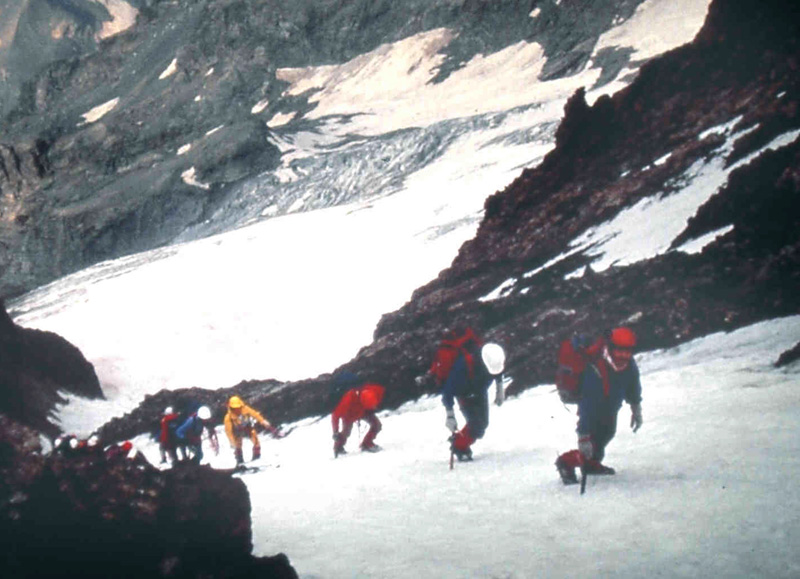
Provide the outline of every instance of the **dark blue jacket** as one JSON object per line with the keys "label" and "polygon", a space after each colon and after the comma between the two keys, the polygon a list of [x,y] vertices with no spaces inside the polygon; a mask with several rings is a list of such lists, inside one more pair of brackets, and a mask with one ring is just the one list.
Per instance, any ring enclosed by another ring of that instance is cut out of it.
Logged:
{"label": "dark blue jacket", "polygon": [[176,432],[177,436],[181,439],[196,443],[196,442],[200,441],[202,436],[204,425],[203,421],[194,414],[193,414],[180,426],[178,428]]}
{"label": "dark blue jacket", "polygon": [[470,380],[466,358],[461,353],[454,363],[443,385],[441,393],[444,406],[449,409],[454,407],[454,398],[459,397],[480,394],[486,391],[494,381],[494,377],[490,374],[483,364],[479,352],[473,356],[473,378]]}
{"label": "dark blue jacket", "polygon": [[[607,425],[615,418],[624,400],[631,404],[641,403],[641,386],[638,368],[633,358],[623,371],[619,372],[614,371],[605,360],[601,359],[593,364],[589,364],[581,375],[580,386],[581,397],[578,406],[578,412],[579,418],[577,431],[579,435],[593,434],[599,424]],[[609,387],[609,395],[605,396],[603,381],[596,365],[604,364],[608,371]]]}

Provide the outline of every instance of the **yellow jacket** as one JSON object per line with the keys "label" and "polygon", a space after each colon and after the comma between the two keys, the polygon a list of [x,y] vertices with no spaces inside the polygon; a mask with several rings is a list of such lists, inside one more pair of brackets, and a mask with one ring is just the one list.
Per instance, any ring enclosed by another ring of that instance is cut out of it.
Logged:
{"label": "yellow jacket", "polygon": [[250,430],[254,427],[256,422],[260,424],[266,428],[270,428],[270,424],[259,412],[245,404],[241,408],[239,412],[235,414],[229,409],[224,418],[224,423],[225,431],[232,445],[236,445],[236,442],[245,436],[249,435]]}

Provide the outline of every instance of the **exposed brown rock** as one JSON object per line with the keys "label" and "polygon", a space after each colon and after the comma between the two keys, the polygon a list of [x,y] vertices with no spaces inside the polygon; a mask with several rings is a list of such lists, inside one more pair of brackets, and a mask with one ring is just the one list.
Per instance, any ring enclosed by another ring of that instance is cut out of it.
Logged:
{"label": "exposed brown rock", "polygon": [[4,576],[18,578],[50,577],[215,578],[252,577],[297,578],[285,555],[253,558],[249,495],[242,480],[231,477],[230,471],[216,471],[206,466],[182,465],[167,471],[158,471],[139,455],[132,457],[82,449],[73,451],[63,450],[43,457],[36,432],[0,414],[0,538],[4,547],[2,561]]}

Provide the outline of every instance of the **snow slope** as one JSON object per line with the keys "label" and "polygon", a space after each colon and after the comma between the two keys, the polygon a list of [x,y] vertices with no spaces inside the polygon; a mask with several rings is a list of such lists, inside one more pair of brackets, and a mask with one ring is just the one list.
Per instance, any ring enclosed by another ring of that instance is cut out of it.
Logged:
{"label": "snow slope", "polygon": [[[552,464],[559,452],[574,447],[576,416],[560,403],[551,386],[534,389],[491,410],[491,423],[484,439],[476,443],[474,463],[457,463],[450,472],[442,402],[432,397],[380,415],[384,427],[378,438],[384,452],[372,455],[357,452],[358,431],[351,436],[348,455],[333,459],[330,421],[304,422],[284,440],[264,439],[263,471],[242,476],[252,496],[254,552],[261,556],[286,551],[301,577],[333,579],[348,577],[414,578],[418,577],[798,577],[800,560],[795,547],[800,533],[800,489],[793,483],[800,469],[800,368],[774,369],[776,355],[800,340],[800,316],[760,323],[729,334],[716,334],[671,350],[639,355],[643,386],[644,427],[635,435],[628,429],[628,406],[622,407],[617,437],[608,448],[606,462],[619,470],[615,477],[590,477],[585,495],[562,485]],[[233,456],[223,440],[221,455],[209,459],[217,467],[233,467]],[[135,443],[157,464],[157,447],[141,438]]]}
{"label": "snow slope", "polygon": [[[89,402],[75,397],[58,412],[62,428],[73,431],[85,426],[84,414],[94,415],[93,428],[134,408],[147,393],[192,386],[227,387],[246,379],[297,380],[333,370],[369,343],[380,316],[401,306],[414,291],[449,265],[461,245],[475,234],[486,197],[510,183],[524,167],[534,167],[553,146],[554,132],[566,99],[579,84],[594,82],[597,71],[589,68],[571,80],[535,82],[541,62],[504,53],[479,58],[440,86],[423,84],[437,64],[427,42],[442,31],[412,38],[333,69],[294,71],[294,91],[322,84],[317,112],[350,114],[357,94],[363,114],[349,118],[347,131],[386,132],[418,123],[459,123],[441,152],[424,164],[412,164],[431,145],[407,143],[396,133],[373,162],[335,169],[336,179],[346,179],[343,187],[360,192],[362,199],[347,205],[274,218],[219,235],[100,264],[42,287],[8,304],[16,324],[57,332],[78,347],[94,366],[108,400]],[[629,22],[621,22],[599,45],[629,46],[651,55],[688,41],[703,22],[707,0],[681,0],[684,16],[677,27],[672,16],[664,21],[665,0],[650,0]],[[339,124],[332,122],[327,134],[286,135],[285,166],[243,187],[256,197],[270,194],[271,183],[286,181],[303,194],[294,204],[298,210],[330,183],[298,178],[291,160],[320,154],[341,137]],[[528,79],[527,92],[500,91],[518,100],[497,100],[486,91],[485,73],[510,79]],[[383,157],[412,165],[399,168],[402,185],[384,178]],[[397,121],[387,110],[406,110],[418,117]],[[590,101],[601,93],[625,85],[622,81],[589,93]],[[540,51],[532,45],[507,49],[520,55]],[[471,115],[477,105],[484,116],[453,121],[453,115]],[[317,351],[315,359],[300,359],[298,352]],[[445,129],[426,137],[442,143]],[[386,70],[394,71],[392,84],[384,84]],[[504,59],[502,65],[485,66],[491,59]],[[435,103],[453,105],[438,110]]]}

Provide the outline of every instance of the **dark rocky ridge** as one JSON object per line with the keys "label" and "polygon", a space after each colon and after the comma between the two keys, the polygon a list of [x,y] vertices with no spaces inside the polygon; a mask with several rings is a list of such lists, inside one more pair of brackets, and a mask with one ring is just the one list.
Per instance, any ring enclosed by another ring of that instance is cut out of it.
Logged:
{"label": "dark rocky ridge", "polygon": [[0,562],[4,577],[23,578],[53,577],[206,578],[264,577],[297,578],[286,556],[253,557],[249,496],[245,485],[228,471],[216,471],[206,466],[180,465],[168,471],[157,470],[140,455],[130,459],[124,454],[103,454],[102,444],[95,450],[60,451],[47,454],[42,449],[43,434],[53,439],[60,429],[48,420],[56,403],[63,402],[62,391],[89,397],[103,397],[93,367],[74,346],[56,334],[15,326],[0,299],[0,542],[4,549]]}
{"label": "dark rocky ridge", "polygon": [[[510,186],[487,200],[485,217],[474,239],[464,245],[452,265],[430,283],[416,291],[406,306],[381,318],[372,343],[342,367],[387,385],[385,405],[391,409],[432,390],[417,388],[414,379],[425,372],[444,329],[466,323],[507,347],[507,374],[513,378],[510,394],[553,380],[555,344],[575,331],[592,332],[626,322],[637,330],[643,350],[667,347],[714,332],[728,331],[765,319],[797,314],[800,310],[800,218],[795,201],[800,191],[800,143],[764,153],[732,173],[726,185],[703,206],[679,239],[689,239],[731,223],[735,228],[706,247],[700,255],[671,251],[655,258],[567,280],[564,275],[592,262],[590,257],[580,252],[527,279],[524,275],[565,251],[568,243],[586,229],[608,219],[647,196],[679,190],[677,178],[696,161],[710,156],[723,142],[719,134],[698,138],[703,131],[742,116],[736,127],[754,129],[738,142],[728,164],[760,149],[774,137],[800,127],[798,111],[800,51],[797,23],[785,17],[783,2],[713,1],[706,23],[695,41],[647,64],[633,84],[611,98],[602,98],[589,107],[581,90],[569,102],[557,136],[557,146],[536,169],[525,170]],[[273,381],[252,381],[214,392],[199,393],[208,403],[221,405],[228,394],[239,391],[274,421],[289,421],[331,412],[328,390],[331,374],[282,386]],[[153,424],[169,395],[163,392],[147,400],[134,412],[103,427],[109,437],[127,436]],[[513,291],[496,300],[482,303],[479,299],[511,277],[519,280]],[[651,164],[668,153],[673,153],[663,165]]]}
{"label": "dark rocky ridge", "polygon": [[76,347],[55,333],[19,327],[13,323],[0,299],[0,414],[5,414],[26,425],[52,437],[59,433],[59,429],[49,419],[56,403],[65,401],[60,392],[75,394],[89,398],[102,398],[103,394],[93,367]]}
{"label": "dark rocky ridge", "polygon": [[[274,169],[280,156],[263,121],[278,112],[299,112],[297,124],[312,132],[316,125],[301,118],[310,107],[308,96],[283,97],[284,84],[275,79],[276,68],[341,63],[385,43],[443,26],[456,31],[436,81],[441,81],[475,54],[496,51],[523,40],[541,43],[548,59],[543,76],[549,79],[571,74],[585,64],[598,37],[618,19],[630,17],[642,0],[593,1],[576,0],[558,5],[552,0],[406,0],[297,1],[209,0],[175,2],[163,0],[127,0],[139,9],[137,24],[122,34],[97,42],[93,36],[108,17],[106,9],[93,0],[72,0],[62,4],[32,0],[20,18],[29,24],[0,47],[0,67],[5,71],[0,146],[0,296],[11,297],[96,262],[168,244],[189,227],[205,222],[242,179]],[[628,62],[627,51],[610,51],[599,60],[606,80]],[[118,105],[95,123],[83,123],[82,114],[117,97]],[[208,189],[186,184],[181,175],[191,168]],[[36,22],[61,21],[64,33],[55,39],[48,28]],[[167,81],[158,78],[177,57],[178,71]],[[260,116],[250,113],[254,103],[268,99],[268,107]],[[186,154],[176,155],[179,148],[190,142],[195,144]],[[16,7],[11,0],[0,0],[0,8]],[[28,56],[30,46],[38,46],[35,60]],[[541,12],[536,19],[528,16],[536,8]],[[210,137],[207,132],[225,125]]]}
{"label": "dark rocky ridge", "polygon": [[227,472],[191,465],[160,472],[139,456],[130,459],[124,455],[108,458],[101,452],[82,451],[67,455],[56,453],[43,456],[36,432],[0,414],[0,539],[3,545],[2,565],[4,577],[19,579],[44,577],[209,578],[261,577],[296,578],[296,573],[285,555],[253,558],[249,495],[244,483]]}

